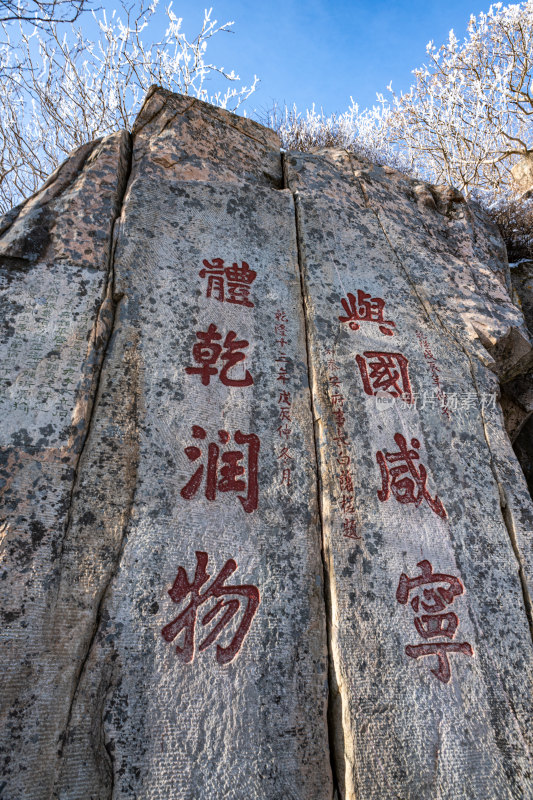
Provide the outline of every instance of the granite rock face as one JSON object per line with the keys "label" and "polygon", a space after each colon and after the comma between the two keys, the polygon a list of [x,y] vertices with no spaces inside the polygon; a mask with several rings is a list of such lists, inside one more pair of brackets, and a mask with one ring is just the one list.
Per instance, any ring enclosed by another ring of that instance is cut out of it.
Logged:
{"label": "granite rock face", "polygon": [[524,199],[533,195],[533,158],[530,152],[527,155],[522,157],[518,163],[512,168],[511,172],[516,190],[521,193],[522,198]]}
{"label": "granite rock face", "polygon": [[[91,632],[90,624],[81,623],[73,638],[70,634],[70,610],[62,604],[62,589],[69,580],[68,596],[77,616],[85,617],[85,604],[98,604],[94,586],[81,563],[73,564],[68,543],[71,531],[73,494],[88,433],[102,362],[113,319],[110,277],[114,223],[119,212],[129,168],[129,136],[119,133],[82,148],[54,173],[45,186],[6,222],[0,244],[0,266],[3,286],[2,403],[2,626],[4,639],[2,689],[2,748],[4,797],[49,797],[57,764],[57,752],[68,723],[73,693]],[[109,547],[101,540],[98,549]]]}
{"label": "granite rock face", "polygon": [[[513,442],[513,446],[525,475],[530,493],[533,497],[533,367],[527,373],[506,385],[502,394],[502,403],[506,409],[506,418],[514,423],[512,429],[507,423],[507,428]],[[514,265],[511,271],[511,279],[515,300],[523,312],[526,323],[531,336],[533,337],[533,261],[524,260]]]}
{"label": "granite rock face", "polygon": [[0,222],[0,262],[3,284],[2,503],[3,675],[0,798],[12,799],[309,800],[531,799],[533,507],[509,434],[525,427],[523,386],[533,362],[531,338],[521,310],[514,304],[505,252],[497,231],[461,197],[332,150],[282,154],[274,132],[214,107],[155,88],[150,91],[131,135],[121,133],[83,147],[57,170],[40,192]]}
{"label": "granite rock face", "polygon": [[344,152],[326,152],[310,156],[292,154],[287,160],[288,184],[296,194],[314,404],[322,482],[323,525],[331,615],[332,712],[338,780],[345,798],[419,797],[468,798],[531,796],[529,753],[531,746],[531,636],[525,604],[531,593],[531,506],[494,397],[496,371],[504,372],[513,360],[497,365],[481,342],[491,342],[492,352],[512,330],[527,344],[524,322],[506,294],[502,266],[494,255],[493,232],[462,203],[457,210],[433,191],[433,204],[402,176],[357,161]]}

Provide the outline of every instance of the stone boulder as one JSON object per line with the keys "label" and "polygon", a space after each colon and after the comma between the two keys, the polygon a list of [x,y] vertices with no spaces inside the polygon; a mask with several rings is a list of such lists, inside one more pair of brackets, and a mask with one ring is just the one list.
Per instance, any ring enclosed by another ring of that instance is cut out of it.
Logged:
{"label": "stone boulder", "polygon": [[519,162],[512,167],[511,172],[516,191],[520,194],[522,199],[527,199],[533,195],[533,154],[531,152],[521,158]]}
{"label": "stone boulder", "polygon": [[525,381],[533,362],[532,340],[521,310],[514,303],[503,241],[481,211],[450,190],[421,183],[338,150],[283,154],[274,132],[222,110],[153,86],[133,128],[79,148],[38,193],[0,221],[0,269],[3,285],[2,493],[4,670],[0,705],[3,759],[0,795],[6,799],[317,800],[512,800],[533,797],[531,766],[533,656],[531,622],[533,504],[506,428],[500,388]]}

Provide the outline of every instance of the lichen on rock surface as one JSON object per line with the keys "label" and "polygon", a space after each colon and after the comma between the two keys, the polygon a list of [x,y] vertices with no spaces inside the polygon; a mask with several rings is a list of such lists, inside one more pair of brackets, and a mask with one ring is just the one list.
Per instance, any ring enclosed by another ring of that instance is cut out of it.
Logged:
{"label": "lichen on rock surface", "polygon": [[306,800],[430,800],[512,800],[531,796],[531,681],[532,503],[509,437],[527,428],[527,383],[533,358],[530,332],[514,296],[502,239],[480,210],[452,191],[416,181],[338,150],[281,154],[277,135],[256,123],[192,99],[152,87],[133,129],[79,148],[50,178],[42,190],[0,221],[0,268],[3,284],[2,503],[5,664],[1,696],[2,796],[35,800],[107,798]]}

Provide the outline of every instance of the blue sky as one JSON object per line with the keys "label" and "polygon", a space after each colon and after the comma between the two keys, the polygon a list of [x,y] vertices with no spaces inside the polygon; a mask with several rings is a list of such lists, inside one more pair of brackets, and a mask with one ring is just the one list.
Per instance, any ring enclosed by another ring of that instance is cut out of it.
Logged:
{"label": "blue sky", "polygon": [[[220,34],[209,42],[207,59],[226,68],[234,68],[247,83],[256,73],[262,82],[245,107],[249,115],[255,110],[262,115],[275,103],[296,103],[300,111],[314,104],[328,113],[345,111],[352,95],[361,107],[372,106],[378,91],[384,91],[391,78],[396,91],[408,89],[411,81],[411,70],[426,61],[425,45],[432,38],[438,45],[446,40],[451,27],[460,39],[464,36],[470,15],[488,10],[490,3],[479,0],[320,0],[271,0],[265,3],[254,0],[212,0],[214,17],[220,22],[235,20],[234,34]],[[183,31],[192,36],[199,30],[205,3],[175,0],[172,10],[183,19]]]}

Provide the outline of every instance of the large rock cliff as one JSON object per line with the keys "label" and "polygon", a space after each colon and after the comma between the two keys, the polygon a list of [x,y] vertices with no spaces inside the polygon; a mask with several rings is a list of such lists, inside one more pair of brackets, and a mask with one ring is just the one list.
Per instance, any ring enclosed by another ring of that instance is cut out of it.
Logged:
{"label": "large rock cliff", "polygon": [[3,304],[1,449],[3,634],[1,797],[10,800],[80,799],[250,800],[490,800],[532,798],[532,680],[533,504],[510,440],[528,425],[533,347],[522,312],[514,303],[503,241],[480,210],[452,191],[427,185],[339,150],[283,154],[274,132],[199,101],[153,88],[130,134],[119,133],[79,149],[53,174],[40,192],[0,221],[0,268],[5,290]]}

